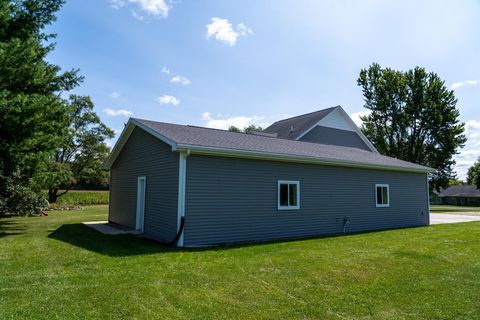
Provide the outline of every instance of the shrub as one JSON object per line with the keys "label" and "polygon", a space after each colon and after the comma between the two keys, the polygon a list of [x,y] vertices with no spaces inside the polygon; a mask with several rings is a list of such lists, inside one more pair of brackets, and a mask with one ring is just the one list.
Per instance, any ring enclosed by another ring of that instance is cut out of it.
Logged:
{"label": "shrub", "polygon": [[11,176],[1,178],[5,182],[4,187],[5,188],[3,193],[0,197],[0,216],[11,215],[18,215],[27,216],[38,215],[44,207],[48,205],[45,199],[40,192],[34,191],[31,187],[31,180],[27,179],[28,180],[23,179],[18,171]]}

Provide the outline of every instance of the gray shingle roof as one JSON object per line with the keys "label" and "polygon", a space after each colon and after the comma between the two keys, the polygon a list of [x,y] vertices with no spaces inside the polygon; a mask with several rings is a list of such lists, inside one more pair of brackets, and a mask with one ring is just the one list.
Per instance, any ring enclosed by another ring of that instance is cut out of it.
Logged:
{"label": "gray shingle roof", "polygon": [[289,139],[294,140],[307,130],[313,126],[322,119],[335,109],[336,107],[329,108],[313,112],[290,118],[281,120],[274,123],[262,131],[269,133],[276,133],[278,138]]}
{"label": "gray shingle roof", "polygon": [[413,171],[431,171],[431,169],[426,167],[356,148],[289,140],[257,135],[233,132],[215,129],[193,126],[165,123],[139,119],[132,119],[134,123],[136,122],[150,129],[176,144],[177,147],[192,147],[213,148],[217,150],[226,150],[251,153],[266,154],[273,156],[287,156],[305,159],[311,159],[328,161],[334,163],[367,164],[371,166],[386,169],[405,169]]}
{"label": "gray shingle roof", "polygon": [[480,189],[476,188],[478,187],[474,185],[458,185],[456,186],[449,186],[449,187],[445,189],[441,189],[439,195],[441,197],[469,197],[480,198]]}

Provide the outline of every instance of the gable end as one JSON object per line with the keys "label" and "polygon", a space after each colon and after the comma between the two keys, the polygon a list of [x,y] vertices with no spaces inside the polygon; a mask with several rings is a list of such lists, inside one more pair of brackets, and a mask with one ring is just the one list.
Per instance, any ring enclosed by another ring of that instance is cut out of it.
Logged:
{"label": "gable end", "polygon": [[[336,139],[333,137],[325,137],[326,141],[330,141],[330,143],[322,142],[324,140],[313,140],[313,133],[316,131],[320,131],[324,128],[336,129],[339,135],[338,140],[345,140],[340,136],[344,136],[346,131],[354,133],[352,137],[352,141],[347,143],[347,145],[343,144],[338,145],[347,146],[358,147],[362,149],[376,153],[379,153],[372,144],[348,115],[339,105],[330,113],[315,124],[306,130],[294,140],[331,144]],[[331,130],[330,134],[334,134],[336,130]],[[357,143],[359,138],[363,143]],[[327,129],[323,129],[323,131],[328,131]]]}
{"label": "gable end", "polygon": [[138,121],[136,119],[130,118],[115,145],[112,149],[111,153],[105,162],[105,168],[110,169],[113,164],[125,145],[133,131],[137,127],[143,130],[164,142],[172,148],[172,152],[176,150],[176,143],[152,129]]}

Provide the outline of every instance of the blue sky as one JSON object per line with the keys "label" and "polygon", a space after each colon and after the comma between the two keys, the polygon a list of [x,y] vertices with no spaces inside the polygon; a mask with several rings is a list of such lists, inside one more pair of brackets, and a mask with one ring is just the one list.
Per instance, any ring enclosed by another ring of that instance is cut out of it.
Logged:
{"label": "blue sky", "polygon": [[90,95],[95,103],[97,112],[105,122],[119,133],[130,116],[169,122],[225,128],[230,125],[245,126],[251,124],[265,126],[283,117],[309,112],[330,106],[341,105],[356,121],[359,113],[364,111],[361,90],[355,83],[360,70],[375,62],[401,70],[422,66],[437,73],[456,94],[462,121],[466,122],[469,142],[457,157],[456,171],[464,179],[466,170],[480,154],[480,1],[470,0],[446,1],[306,1],[279,1],[110,0],[69,0],[60,12],[57,21],[48,29],[58,34],[56,50],[48,58],[65,69],[78,68],[86,80],[75,93]]}

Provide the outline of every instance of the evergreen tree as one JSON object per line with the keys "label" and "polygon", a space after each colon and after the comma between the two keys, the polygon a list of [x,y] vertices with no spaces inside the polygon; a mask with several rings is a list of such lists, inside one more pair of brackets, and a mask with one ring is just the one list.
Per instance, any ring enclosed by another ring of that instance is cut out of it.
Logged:
{"label": "evergreen tree", "polygon": [[[54,48],[55,35],[45,33],[44,28],[56,20],[55,13],[63,6],[64,0],[15,0],[13,1],[0,1],[0,206],[0,214],[33,214],[39,202],[39,192],[42,185],[33,183],[45,165],[65,143],[65,137],[69,136],[71,120],[70,115],[70,102],[61,96],[80,84],[83,79],[78,74],[78,70],[62,71],[60,67],[47,61],[47,56]],[[28,205],[20,205],[18,199],[25,199],[21,203],[31,203]],[[66,172],[63,168],[56,171]]]}

